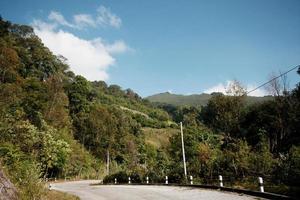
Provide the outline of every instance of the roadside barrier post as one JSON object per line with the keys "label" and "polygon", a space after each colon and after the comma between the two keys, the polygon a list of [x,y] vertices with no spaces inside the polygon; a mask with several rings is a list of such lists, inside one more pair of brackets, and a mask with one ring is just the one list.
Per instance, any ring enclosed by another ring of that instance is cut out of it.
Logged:
{"label": "roadside barrier post", "polygon": [[222,175],[219,175],[219,186],[222,187],[223,187],[223,179]]}
{"label": "roadside barrier post", "polygon": [[258,177],[259,184],[260,192],[264,192],[263,179],[262,177]]}
{"label": "roadside barrier post", "polygon": [[56,182],[57,181],[56,176],[54,180]]}
{"label": "roadside barrier post", "polygon": [[168,176],[166,176],[165,179],[165,184],[168,184]]}
{"label": "roadside barrier post", "polygon": [[131,178],[129,176],[128,180],[128,184],[131,184]]}
{"label": "roadside barrier post", "polygon": [[146,179],[146,183],[149,184],[149,177],[147,175]]}
{"label": "roadside barrier post", "polygon": [[116,185],[117,183],[117,178],[114,179],[115,183]]}
{"label": "roadside barrier post", "polygon": [[190,184],[193,185],[193,176],[190,176]]}

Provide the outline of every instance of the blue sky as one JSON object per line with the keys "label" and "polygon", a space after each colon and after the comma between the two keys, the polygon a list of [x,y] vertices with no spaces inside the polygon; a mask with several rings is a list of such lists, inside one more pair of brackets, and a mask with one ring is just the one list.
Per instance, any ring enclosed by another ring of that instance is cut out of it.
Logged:
{"label": "blue sky", "polygon": [[[237,79],[250,89],[266,81],[272,72],[283,72],[294,66],[300,64],[300,0],[253,0],[249,1],[235,0],[212,0],[208,1],[192,0],[187,1],[159,0],[144,1],[138,0],[119,1],[73,0],[53,0],[49,1],[27,0],[0,0],[0,13],[2,17],[15,23],[29,24],[34,26],[36,32],[47,46],[56,54],[62,54],[67,58],[72,70],[92,80],[97,79],[103,79],[110,84],[118,84],[125,89],[130,87],[142,96],[146,96],[156,93],[169,91],[173,93],[188,94],[217,91],[228,84],[232,79]],[[294,86],[300,79],[293,70],[288,76],[290,87]],[[260,95],[265,94],[264,90],[259,90],[252,95]]]}

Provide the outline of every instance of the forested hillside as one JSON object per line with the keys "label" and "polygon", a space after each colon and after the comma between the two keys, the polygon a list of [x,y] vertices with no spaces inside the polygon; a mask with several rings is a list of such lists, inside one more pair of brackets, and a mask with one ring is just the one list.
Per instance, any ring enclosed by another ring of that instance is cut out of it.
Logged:
{"label": "forested hillside", "polygon": [[165,111],[153,107],[130,89],[123,90],[117,85],[107,85],[104,81],[90,82],[83,77],[74,75],[69,69],[66,59],[61,56],[54,56],[34,33],[32,27],[14,24],[1,19],[0,24],[0,110],[0,146],[1,164],[21,192],[21,196],[33,199],[31,195],[42,196],[39,178],[68,178],[79,177],[102,178],[106,173],[105,167],[106,157],[108,151],[111,159],[111,173],[124,169],[134,169],[140,167],[144,164],[145,150],[145,143],[141,128],[144,126],[158,128],[169,126],[169,116]]}
{"label": "forested hillside", "polygon": [[[178,123],[183,121],[188,174],[194,176],[196,183],[210,184],[215,182],[218,175],[222,174],[225,178],[226,184],[253,189],[257,187],[257,175],[265,178],[266,191],[272,191],[295,195],[299,191],[300,163],[299,131],[300,127],[300,85],[291,91],[284,91],[271,100],[249,105],[243,96],[233,96],[215,95],[210,98],[206,106],[198,107],[187,106],[181,107],[166,105],[155,106],[129,89],[124,90],[119,85],[108,85],[102,81],[90,82],[83,77],[75,74],[69,69],[68,62],[63,56],[54,56],[34,33],[33,29],[29,26],[14,24],[1,19],[0,24],[0,165],[19,190],[19,196],[23,199],[39,199],[46,195],[43,185],[46,178],[104,178],[105,182],[113,181],[116,176],[119,182],[125,182],[129,174],[135,182],[142,182],[148,175],[151,181],[162,181],[167,174],[170,182],[186,182],[183,175],[181,145]],[[109,154],[109,176],[105,165]]]}

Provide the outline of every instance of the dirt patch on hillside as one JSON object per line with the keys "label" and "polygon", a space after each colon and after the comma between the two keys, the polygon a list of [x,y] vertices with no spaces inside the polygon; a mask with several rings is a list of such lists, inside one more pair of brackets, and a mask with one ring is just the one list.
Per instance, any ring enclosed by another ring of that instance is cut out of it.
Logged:
{"label": "dirt patch on hillside", "polygon": [[1,168],[0,170],[0,200],[16,200],[18,199],[17,190],[15,187],[11,182],[5,175],[2,170]]}

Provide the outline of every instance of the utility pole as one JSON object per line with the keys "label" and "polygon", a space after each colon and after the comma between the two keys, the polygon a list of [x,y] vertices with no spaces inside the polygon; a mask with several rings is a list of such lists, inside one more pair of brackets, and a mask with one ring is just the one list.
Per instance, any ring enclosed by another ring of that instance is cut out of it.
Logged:
{"label": "utility pole", "polygon": [[109,175],[109,165],[110,161],[109,154],[109,150],[107,150],[107,175]]}
{"label": "utility pole", "polygon": [[181,134],[182,149],[183,160],[184,172],[185,177],[187,180],[187,172],[186,168],[185,153],[184,144],[183,135],[183,131],[182,122],[180,122]]}

